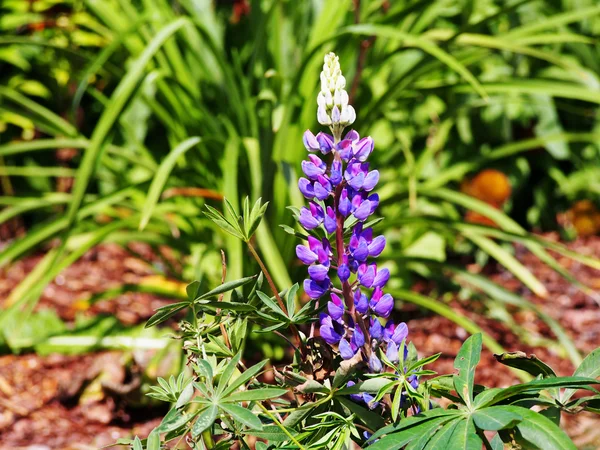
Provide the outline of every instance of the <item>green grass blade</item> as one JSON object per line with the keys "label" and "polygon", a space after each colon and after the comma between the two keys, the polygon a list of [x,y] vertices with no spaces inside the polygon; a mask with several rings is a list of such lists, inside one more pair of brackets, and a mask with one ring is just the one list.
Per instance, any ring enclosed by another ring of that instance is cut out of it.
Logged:
{"label": "green grass blade", "polygon": [[172,150],[166,157],[160,165],[151,183],[142,211],[139,229],[141,231],[145,228],[149,221],[163,189],[179,157],[201,141],[199,137],[193,137],[184,141]]}
{"label": "green grass blade", "polygon": [[162,28],[151,41],[140,56],[132,64],[126,75],[121,81],[111,97],[110,103],[104,111],[90,139],[90,145],[84,156],[78,171],[76,182],[73,189],[73,199],[66,214],[67,228],[70,228],[74,221],[86,190],[93,174],[101,151],[105,144],[108,136],[124,107],[131,97],[144,75],[146,67],[152,58],[164,43],[178,30],[186,23],[186,19],[179,19]]}
{"label": "green grass blade", "polygon": [[77,136],[78,132],[76,128],[72,125],[53,112],[11,88],[0,86],[0,98],[4,97],[9,100],[19,105],[36,116],[42,119],[57,130],[58,133],[61,133],[72,137]]}

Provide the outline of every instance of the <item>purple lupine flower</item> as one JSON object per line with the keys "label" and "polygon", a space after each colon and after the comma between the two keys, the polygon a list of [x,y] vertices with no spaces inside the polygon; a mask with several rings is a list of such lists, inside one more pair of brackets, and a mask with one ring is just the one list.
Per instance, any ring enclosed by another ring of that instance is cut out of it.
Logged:
{"label": "purple lupine flower", "polygon": [[[309,279],[304,281],[304,290],[310,298],[317,299],[328,293],[330,297],[325,312],[320,315],[320,336],[345,360],[360,354],[372,373],[384,371],[379,355],[385,354],[388,360],[396,363],[399,359],[399,353],[408,351],[405,341],[408,331],[405,323],[396,324],[390,319],[384,322],[392,313],[395,299],[383,290],[391,275],[387,268],[378,268],[375,260],[384,250],[386,242],[385,236],[374,236],[372,228],[365,228],[362,224],[370,218],[379,206],[379,196],[374,190],[380,179],[380,172],[367,161],[374,149],[372,137],[362,137],[353,129],[344,134],[344,129],[354,122],[356,115],[345,89],[345,79],[341,72],[338,57],[331,53],[326,56],[320,78],[321,88],[317,98],[317,118],[320,124],[328,126],[332,135],[321,132],[315,136],[309,129],[304,133],[303,142],[310,154],[302,164],[303,177],[298,181],[299,191],[309,200],[308,207],[301,208],[298,221],[309,233],[308,246],[297,246],[296,253],[299,259],[308,266]],[[364,402],[371,408],[377,407],[374,397],[366,393],[350,395],[352,400]],[[332,267],[337,271],[337,277],[330,277]],[[326,163],[318,154],[329,155]],[[338,226],[351,222],[349,227]],[[355,385],[350,380],[348,386]]]}
{"label": "purple lupine flower", "polygon": [[377,340],[381,339],[383,336],[383,328],[380,322],[377,318],[371,318],[370,322],[371,322],[369,329],[370,336],[374,339]]}
{"label": "purple lupine flower", "polygon": [[341,299],[335,293],[331,293],[331,301],[328,302],[328,311],[329,315],[333,320],[337,320],[341,319],[344,313],[344,305]]}
{"label": "purple lupine flower", "polygon": [[389,316],[394,306],[394,300],[390,294],[384,294],[380,287],[376,287],[369,303],[369,306],[374,313],[381,317],[385,318]]}
{"label": "purple lupine flower", "polygon": [[369,361],[369,367],[373,373],[379,373],[381,372],[383,367],[380,359],[377,357],[376,352],[372,352]]}
{"label": "purple lupine flower", "polygon": [[324,174],[326,170],[326,165],[318,156],[310,154],[309,157],[310,161],[303,161],[301,165],[303,173],[311,180],[317,180],[318,176]]}
{"label": "purple lupine flower", "polygon": [[312,152],[317,151],[319,151],[321,148],[320,144],[318,140],[310,130],[306,130],[304,133],[303,137],[303,141],[304,145],[307,150]]}
{"label": "purple lupine flower", "polygon": [[324,295],[329,290],[330,286],[330,279],[326,277],[325,279],[321,281],[310,279],[304,280],[303,286],[305,291],[309,297],[313,299],[317,299]]}
{"label": "purple lupine flower", "polygon": [[407,325],[403,322],[396,326],[390,319],[386,325],[384,332],[384,340],[393,342],[400,346],[403,340],[407,337],[408,333],[408,329]]}
{"label": "purple lupine flower", "polygon": [[[350,398],[355,401],[357,402],[361,402],[363,401],[363,397],[362,394],[350,394]],[[356,383],[353,381],[351,380],[347,382],[347,387],[351,387],[355,385]]]}
{"label": "purple lupine flower", "polygon": [[356,289],[354,296],[354,303],[356,311],[360,313],[360,314],[364,314],[368,311],[368,307],[369,305],[367,297],[359,290],[361,289]]}
{"label": "purple lupine flower", "polygon": [[325,341],[331,345],[333,344],[337,344],[342,338],[344,331],[343,325],[340,324],[339,321],[334,320],[326,314],[321,314],[320,319],[320,335]]}
{"label": "purple lupine flower", "polygon": [[332,136],[322,132],[320,132],[316,135],[316,139],[319,145],[319,149],[323,154],[327,154],[333,149],[334,145],[333,137]]}
{"label": "purple lupine flower", "polygon": [[325,229],[328,233],[332,233],[336,231],[337,225],[337,223],[334,210],[331,206],[327,206],[326,211],[326,213],[324,217],[324,225]]}
{"label": "purple lupine flower", "polygon": [[399,358],[398,353],[398,346],[393,342],[389,342],[387,346],[386,355],[387,359],[391,362],[393,363],[398,362]]}
{"label": "purple lupine flower", "polygon": [[357,348],[361,348],[365,343],[365,338],[364,334],[358,325],[354,329],[354,330],[352,338],[352,342]]}
{"label": "purple lupine flower", "polygon": [[342,339],[339,344],[339,352],[343,359],[347,360],[352,358],[355,354],[355,352],[351,345],[346,339]]}

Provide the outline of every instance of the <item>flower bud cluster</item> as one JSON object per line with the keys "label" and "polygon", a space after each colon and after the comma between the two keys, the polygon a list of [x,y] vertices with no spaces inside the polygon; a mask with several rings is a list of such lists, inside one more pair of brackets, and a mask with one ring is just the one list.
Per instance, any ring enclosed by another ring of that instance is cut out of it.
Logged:
{"label": "flower bud cluster", "polygon": [[[344,127],[354,121],[354,111],[344,90],[345,81],[340,69],[338,57],[331,53],[326,56],[321,79],[318,119],[321,124],[329,125],[332,135],[320,132],[316,136],[308,130],[304,133],[303,142],[309,153],[308,160],[302,162],[303,177],[298,182],[299,190],[309,202],[307,207],[301,207],[298,219],[301,226],[309,232],[308,246],[298,244],[296,251],[298,258],[308,266],[309,278],[304,281],[304,290],[309,297],[316,300],[327,296],[327,310],[320,317],[320,336],[337,351],[345,361],[360,356],[372,373],[383,372],[383,365],[379,355],[383,352],[388,360],[394,363],[399,361],[399,351],[406,352],[405,340],[409,331],[405,323],[396,324],[390,317],[395,300],[383,290],[390,276],[388,268],[379,268],[374,260],[382,253],[386,244],[385,237],[375,235],[373,229],[364,224],[379,206],[379,195],[373,192],[379,180],[379,170],[372,170],[367,160],[375,147],[372,137],[361,137],[353,129],[342,137]],[[371,407],[369,398],[362,398]]]}
{"label": "flower bud cluster", "polygon": [[346,81],[341,72],[338,56],[333,53],[329,53],[324,59],[323,70],[320,75],[321,85],[321,89],[317,97],[318,109],[317,116],[320,124],[337,127],[338,126],[344,127],[350,125],[354,122],[356,117],[354,109],[349,103],[349,96],[345,89]]}

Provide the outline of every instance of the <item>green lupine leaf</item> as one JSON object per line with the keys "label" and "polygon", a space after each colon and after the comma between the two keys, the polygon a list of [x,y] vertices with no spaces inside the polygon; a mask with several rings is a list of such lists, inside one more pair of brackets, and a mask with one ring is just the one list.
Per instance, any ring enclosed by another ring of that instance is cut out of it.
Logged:
{"label": "green lupine leaf", "polygon": [[459,372],[453,379],[455,389],[457,393],[467,405],[471,405],[473,397],[473,390],[475,371],[476,366],[479,362],[482,345],[482,339],[481,334],[475,334],[467,339],[460,349],[454,362],[454,366]]}
{"label": "green lupine leaf", "polygon": [[160,440],[160,436],[155,427],[149,435],[147,439],[146,449],[149,450],[160,450],[161,445]]}
{"label": "green lupine leaf", "polygon": [[240,387],[249,381],[259,373],[269,360],[265,359],[244,371],[241,375],[233,380],[222,393],[223,397],[226,397]]}
{"label": "green lupine leaf", "polygon": [[247,284],[251,282],[256,279],[256,276],[250,276],[252,277],[247,277],[236,280],[233,280],[225,283],[212,290],[197,297],[194,301],[202,300],[207,298],[216,297],[221,294],[232,290]]}
{"label": "green lupine leaf", "polygon": [[[440,417],[434,417],[424,421],[416,422],[410,426],[406,426],[398,431],[381,438],[375,436],[381,436],[376,433],[370,439],[371,443],[375,439],[379,439],[368,447],[373,450],[396,450],[401,448],[410,442],[421,437],[426,434],[435,437],[444,432],[446,426],[455,424],[457,419],[455,415],[447,415]],[[454,429],[450,427],[450,432]],[[443,426],[442,430],[438,429]],[[402,422],[408,419],[403,419]]]}
{"label": "green lupine leaf", "polygon": [[229,383],[233,374],[237,368],[237,366],[241,358],[241,352],[239,352],[233,356],[231,360],[227,364],[220,377],[216,392],[219,397]]}
{"label": "green lupine leaf", "polygon": [[386,434],[390,434],[414,427],[419,424],[423,423],[442,416],[452,418],[463,413],[456,410],[446,410],[442,408],[436,408],[406,418],[395,424],[388,425],[378,430],[371,436],[370,441],[373,441]]}
{"label": "green lupine leaf", "polygon": [[189,306],[189,302],[178,302],[161,307],[156,310],[157,312],[149,319],[145,325],[145,328],[149,328],[153,326],[157,325],[165,321],[183,309]]}
{"label": "green lupine leaf", "polygon": [[475,426],[471,418],[458,421],[451,437],[444,446],[439,447],[448,450],[462,450],[481,449],[484,443],[476,432]]}
{"label": "green lupine leaf", "polygon": [[512,428],[517,424],[523,420],[523,417],[517,414],[510,409],[506,409],[502,406],[493,406],[491,407],[482,409],[474,412],[471,417],[472,417],[476,426],[481,429],[495,431],[508,428]]}
{"label": "green lupine leaf", "polygon": [[217,416],[218,410],[217,405],[211,405],[199,412],[192,428],[192,436],[197,437],[210,427],[212,426]]}
{"label": "green lupine leaf", "polygon": [[252,401],[260,401],[278,397],[282,396],[288,392],[286,389],[274,388],[265,388],[261,389],[255,389],[246,391],[242,391],[236,392],[230,395],[222,400],[229,403],[233,402]]}
{"label": "green lupine leaf", "polygon": [[206,216],[223,230],[232,235],[240,239],[244,240],[245,238],[243,234],[239,231],[239,227],[233,224],[229,221],[217,210],[209,205],[206,206],[207,211],[204,212]]}
{"label": "green lupine leaf", "polygon": [[184,414],[179,410],[177,408],[173,408],[168,412],[162,420],[160,424],[156,429],[158,433],[167,433],[176,429],[180,428],[185,425],[194,418],[195,414]]}
{"label": "green lupine leaf", "polygon": [[576,447],[565,432],[561,429],[549,419],[540,414],[529,409],[516,406],[505,406],[505,410],[512,411],[524,418],[516,427],[520,433],[517,440],[519,442],[523,441],[540,449],[549,450],[576,450]]}
{"label": "green lupine leaf", "polygon": [[258,430],[262,430],[263,426],[259,418],[248,409],[234,404],[221,404],[219,407],[233,417],[233,419],[251,429]]}
{"label": "green lupine leaf", "polygon": [[[600,377],[600,348],[597,348],[590,353],[582,362],[578,368],[575,371],[573,375],[579,377],[597,378]],[[571,389],[566,389],[562,398],[562,402],[565,403],[570,399],[575,392],[575,390]]]}
{"label": "green lupine leaf", "polygon": [[136,436],[133,442],[133,450],[143,450],[143,446],[141,440]]}
{"label": "green lupine leaf", "polygon": [[482,406],[490,406],[513,397],[524,393],[533,392],[554,388],[571,387],[578,386],[582,388],[597,384],[597,380],[592,378],[576,377],[553,377],[539,380],[534,380],[527,383],[514,385],[500,390],[488,399]]}
{"label": "green lupine leaf", "polygon": [[540,375],[544,377],[556,376],[556,374],[552,368],[539,359],[534,355],[528,355],[523,352],[518,351],[516,352],[504,353],[499,355],[495,354],[494,356],[499,363],[525,371],[536,377]]}

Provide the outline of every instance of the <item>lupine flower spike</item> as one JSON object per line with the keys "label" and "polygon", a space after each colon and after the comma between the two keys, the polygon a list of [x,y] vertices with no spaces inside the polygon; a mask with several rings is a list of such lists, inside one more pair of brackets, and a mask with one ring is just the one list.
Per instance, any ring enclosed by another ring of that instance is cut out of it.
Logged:
{"label": "lupine flower spike", "polygon": [[[394,300],[384,289],[390,275],[388,269],[378,267],[374,261],[384,250],[386,242],[384,236],[374,236],[373,229],[363,224],[377,209],[380,197],[373,192],[379,180],[379,172],[371,169],[367,159],[375,147],[372,137],[361,138],[353,129],[343,135],[345,128],[354,123],[356,115],[345,89],[346,82],[341,70],[338,56],[331,52],[325,56],[323,68],[320,76],[321,88],[317,98],[317,118],[320,124],[329,127],[331,135],[321,132],[315,136],[309,129],[304,133],[303,142],[309,154],[308,159],[302,163],[303,176],[298,183],[299,190],[310,203],[301,209],[298,222],[310,233],[316,234],[315,230],[322,229],[327,237],[322,239],[310,235],[307,247],[299,244],[296,249],[298,257],[308,268],[309,278],[304,281],[304,290],[311,299],[327,298],[327,308],[320,318],[320,335],[345,361],[359,356],[373,373],[381,372],[384,366],[380,358],[382,353],[392,362],[397,362],[400,348],[409,333],[405,323],[395,324],[388,318],[393,310]],[[362,400],[374,409],[378,404],[364,396],[352,395],[353,400]],[[344,224],[352,223],[348,239],[344,239]],[[327,164],[319,155],[327,155]]]}

